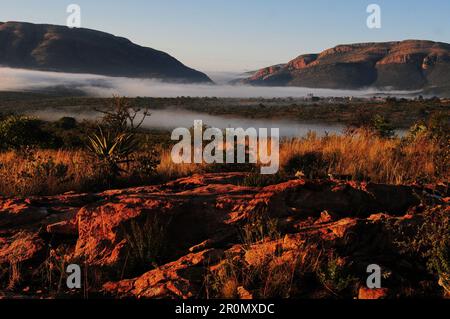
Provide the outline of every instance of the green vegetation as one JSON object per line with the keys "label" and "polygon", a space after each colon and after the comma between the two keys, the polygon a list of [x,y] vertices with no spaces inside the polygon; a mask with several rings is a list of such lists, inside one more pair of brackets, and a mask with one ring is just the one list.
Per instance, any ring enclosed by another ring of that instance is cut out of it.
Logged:
{"label": "green vegetation", "polygon": [[[125,187],[162,182],[196,173],[234,171],[244,171],[250,174],[241,182],[243,186],[262,187],[282,182],[296,177],[325,179],[329,178],[399,184],[448,182],[450,169],[450,131],[448,117],[450,108],[443,101],[429,100],[407,101],[397,100],[368,104],[374,112],[369,116],[351,115],[360,121],[342,135],[327,135],[320,138],[312,132],[306,136],[282,141],[280,147],[280,171],[277,175],[264,176],[254,173],[259,170],[255,165],[243,164],[228,165],[222,164],[194,164],[176,165],[171,162],[170,151],[172,144],[169,132],[142,129],[143,120],[150,115],[148,111],[149,103],[155,109],[173,106],[205,111],[211,113],[221,113],[228,103],[247,104],[237,114],[245,115],[259,99],[237,100],[230,99],[196,98],[155,99],[147,98],[121,98],[103,99],[47,96],[37,100],[36,95],[13,95],[0,101],[12,105],[23,103],[31,108],[41,103],[57,104],[70,110],[86,108],[99,108],[97,121],[79,121],[71,117],[64,117],[52,122],[43,121],[31,116],[16,114],[5,114],[0,117],[0,194],[10,196],[16,195],[55,194],[70,191],[96,191],[113,187]],[[429,108],[411,128],[408,134],[401,138],[392,136],[392,129],[397,123],[397,116],[408,108],[413,115],[418,106]],[[286,105],[289,99],[264,100],[265,109],[279,110],[270,114],[287,115],[286,110],[316,108],[316,113],[322,114],[321,108],[331,108],[329,104],[299,106],[295,108]],[[357,101],[344,107],[334,105],[336,112],[343,116],[347,111],[358,107],[360,112],[366,113],[366,106]],[[397,109],[389,118],[376,110]]]}
{"label": "green vegetation", "polygon": [[419,223],[394,223],[388,227],[392,230],[394,241],[400,250],[401,254],[408,256],[412,260],[421,260],[427,267],[429,273],[435,277],[438,284],[448,293],[450,293],[450,217],[448,209],[442,206],[437,206],[424,212],[423,217],[423,221]]}
{"label": "green vegetation", "polygon": [[12,115],[4,117],[0,122],[0,149],[18,149],[30,146],[38,146],[45,147],[52,144],[52,136],[42,128],[42,122],[36,118],[16,115]]}
{"label": "green vegetation", "polygon": [[339,298],[344,291],[349,289],[357,282],[357,278],[351,275],[347,266],[345,260],[337,256],[334,252],[330,252],[325,260],[321,265],[317,271],[317,276],[321,284],[330,292]]}
{"label": "green vegetation", "polygon": [[[389,98],[376,100],[354,99],[325,98],[315,102],[292,98],[275,98],[271,99],[253,98],[236,99],[230,98],[194,98],[188,97],[166,98],[151,98],[137,97],[128,100],[134,107],[144,109],[149,106],[154,110],[172,108],[181,109],[213,115],[227,115],[248,118],[269,119],[274,118],[309,123],[334,123],[353,126],[360,126],[364,123],[368,123],[377,115],[389,120],[390,125],[394,128],[406,129],[421,120],[427,120],[433,115],[441,112],[448,117],[450,116],[450,100],[430,99],[417,99],[413,100]],[[24,113],[36,111],[50,110],[76,113],[84,111],[89,113],[93,110],[110,110],[111,99],[86,97],[62,96],[47,94],[7,92],[0,92],[0,109],[4,112],[11,112]]]}
{"label": "green vegetation", "polygon": [[109,185],[113,184],[115,180],[123,170],[120,166],[120,164],[124,164],[130,162],[130,157],[137,149],[137,142],[133,134],[121,132],[122,133],[112,133],[110,132],[104,133],[102,128],[99,126],[99,132],[89,136],[89,143],[87,147],[95,157],[99,160],[99,164],[107,179]]}
{"label": "green vegetation", "polygon": [[[44,102],[77,105],[81,103],[94,107],[106,102],[100,110],[98,120],[89,122],[67,117],[51,122],[19,114],[7,114],[0,117],[0,196],[52,195],[68,192],[94,192],[108,189],[160,183],[197,173],[237,170],[248,172],[239,186],[266,187],[297,178],[316,179],[337,179],[394,184],[434,185],[445,189],[422,198],[424,206],[448,192],[450,136],[448,105],[435,101],[404,101],[394,100],[368,105],[375,110],[369,117],[350,114],[357,105],[366,113],[366,106],[359,104],[286,106],[287,100],[272,100],[256,105],[266,115],[280,109],[280,116],[318,113],[310,119],[321,118],[323,110],[336,114],[336,120],[351,124],[351,128],[344,134],[319,137],[312,132],[306,136],[280,141],[280,173],[273,175],[260,175],[255,165],[173,164],[170,155],[171,138],[168,132],[146,131],[140,126],[149,114],[145,107],[151,100],[153,108],[163,108],[170,104],[215,114],[226,111],[223,103],[238,103],[241,115],[250,116],[250,111],[258,99],[247,101],[179,98],[175,99],[101,99],[48,97]],[[405,265],[394,265],[395,270],[414,269],[394,276],[401,295],[408,296],[408,283],[417,284],[407,276],[425,273],[427,283],[436,286],[418,288],[419,293],[442,290],[450,293],[450,221],[447,207],[435,205],[411,216],[384,221],[382,217],[377,225],[377,234],[365,234],[348,244],[347,238],[339,238],[333,247],[325,245],[322,236],[339,235],[328,233],[313,234],[317,224],[313,217],[301,211],[290,216],[293,227],[279,216],[270,216],[271,208],[264,203],[251,209],[251,214],[245,215],[233,233],[235,244],[219,264],[208,270],[203,288],[206,296],[216,298],[252,297],[257,298],[283,298],[307,296],[341,298],[353,298],[366,273],[362,269],[368,262],[354,252],[360,240],[383,246],[383,259],[407,261]],[[126,240],[128,250],[122,269],[114,269],[121,278],[125,272],[138,274],[167,262],[172,253],[166,239],[172,222],[168,216],[165,220],[146,214],[145,218],[130,220],[119,230]],[[60,292],[65,275],[64,268],[69,261],[61,257],[68,253],[63,246],[60,251],[51,249],[39,271],[44,285],[50,291]],[[25,266],[13,261],[0,269],[0,279],[12,288],[21,286],[26,275]],[[427,108],[404,137],[393,136],[393,127],[416,119],[417,108]],[[302,228],[306,219],[312,238],[291,238],[297,234],[288,227]],[[413,116],[400,120],[410,106]],[[23,103],[41,103],[32,96]],[[397,110],[392,117],[386,117],[387,110]],[[17,103],[13,96],[2,103]],[[246,101],[249,108],[241,108]],[[379,229],[382,243],[378,242]],[[223,105],[214,110],[213,105]]]}

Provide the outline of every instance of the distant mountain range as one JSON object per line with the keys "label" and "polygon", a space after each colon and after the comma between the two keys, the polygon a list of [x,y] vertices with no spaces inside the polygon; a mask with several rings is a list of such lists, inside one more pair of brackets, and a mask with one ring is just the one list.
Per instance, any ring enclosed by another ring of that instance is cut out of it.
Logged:
{"label": "distant mountain range", "polygon": [[72,29],[64,26],[11,22],[4,23],[0,22],[0,65],[16,68],[23,68],[37,70],[76,73],[85,73],[114,76],[141,78],[154,78],[173,82],[196,83],[213,83],[208,76],[184,65],[179,61],[166,53],[150,48],[140,46],[125,38],[115,36],[107,33],[81,28]]}
{"label": "distant mountain range", "polygon": [[409,40],[399,42],[369,43],[342,45],[326,50],[319,54],[310,54],[302,55],[285,64],[276,65],[264,68],[243,79],[237,79],[233,83],[268,86],[292,86],[316,88],[347,89],[358,89],[371,87],[380,88],[387,88],[399,90],[423,90],[434,91],[447,90],[450,86],[450,44],[428,41]]}
{"label": "distant mountain range", "polygon": [[[437,42],[416,40],[408,40],[399,42],[371,43],[340,45],[317,54],[302,55],[285,64],[279,64],[246,74],[231,83],[261,86],[291,86],[315,88],[346,89],[378,88],[401,90],[421,90],[425,92],[439,94],[450,94],[450,44]],[[36,70],[75,73],[83,73],[136,78],[153,78],[170,82],[193,83],[214,83],[207,75],[186,66],[176,59],[164,52],[134,44],[130,40],[99,31],[81,28],[70,28],[63,26],[17,22],[0,23],[0,66]]]}

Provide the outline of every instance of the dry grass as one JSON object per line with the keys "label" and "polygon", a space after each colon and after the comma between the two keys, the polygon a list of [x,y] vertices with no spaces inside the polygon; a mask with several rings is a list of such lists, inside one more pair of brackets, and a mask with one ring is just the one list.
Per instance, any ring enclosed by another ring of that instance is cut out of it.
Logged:
{"label": "dry grass", "polygon": [[192,163],[190,164],[186,163],[180,164],[176,164],[172,161],[171,156],[171,149],[166,149],[160,148],[158,153],[160,154],[160,163],[157,168],[156,171],[159,176],[163,177],[164,180],[171,180],[192,175],[192,174],[199,173],[203,172],[207,170],[207,164],[196,164]]}
{"label": "dry grass", "polygon": [[332,135],[321,139],[311,133],[307,138],[291,140],[283,144],[280,149],[280,164],[286,170],[290,170],[292,159],[307,154],[319,154],[325,171],[329,174],[337,176],[348,176],[352,179],[365,180],[370,180],[374,182],[394,184],[406,184],[421,181],[431,182],[448,181],[449,177],[449,170],[448,163],[442,162],[441,155],[441,149],[438,144],[424,138],[418,138],[408,144],[400,139],[385,139],[366,132],[362,131],[356,134],[343,136]]}
{"label": "dry grass", "polygon": [[[417,182],[448,182],[450,173],[448,158],[442,156],[442,147],[430,139],[419,137],[409,142],[399,139],[384,139],[365,132],[343,136],[333,135],[320,138],[313,134],[301,139],[294,139],[282,142],[280,148],[280,167],[282,172],[293,175],[298,171],[310,170],[313,177],[344,176],[350,179],[395,184],[407,184]],[[32,151],[11,151],[0,153],[0,196],[58,194],[70,191],[95,191],[112,185],[105,185],[99,165],[83,150],[39,150]],[[171,159],[170,149],[159,146],[156,153],[161,162],[152,173],[146,171],[144,162],[136,161],[124,167],[125,171],[115,187],[123,187],[156,182],[162,182],[207,171],[218,171],[226,167],[203,164],[174,164]],[[135,158],[145,158],[148,153],[140,151]]]}
{"label": "dry grass", "polygon": [[271,298],[291,298],[295,296],[300,296],[308,290],[312,280],[321,286],[326,293],[338,297],[346,295],[350,292],[352,286],[357,282],[356,278],[349,275],[348,266],[344,258],[340,258],[333,250],[324,246],[319,236],[299,241],[283,233],[276,224],[269,217],[265,208],[261,208],[249,217],[242,229],[241,243],[237,246],[217,265],[210,268],[210,272],[205,276],[205,293],[208,298],[240,299],[249,297],[266,299]]}
{"label": "dry grass", "polygon": [[305,277],[313,275],[319,270],[324,252],[316,245],[304,242],[297,247],[284,248],[282,239],[274,242],[265,242],[252,245],[250,250],[245,250],[245,254],[241,257],[231,255],[226,258],[217,266],[213,267],[205,279],[206,294],[208,298],[232,299],[237,298],[245,298],[248,294],[255,298],[288,298],[300,295],[303,289],[307,288],[304,281]]}
{"label": "dry grass", "polygon": [[63,193],[69,191],[81,191],[94,179],[96,174],[95,167],[90,159],[84,151],[42,150],[22,152],[11,151],[0,153],[0,194],[8,196],[14,195],[51,194]]}
{"label": "dry grass", "polygon": [[[82,150],[38,150],[14,151],[0,152],[0,196],[19,196],[60,194],[71,191],[78,192],[94,191],[109,187],[106,183],[100,164],[86,151]],[[130,186],[174,179],[191,175],[205,170],[207,165],[185,164],[174,164],[171,160],[170,151],[159,146],[156,153],[160,156],[161,162],[153,173],[146,171],[146,164],[138,159],[150,157],[151,153],[139,152],[135,155],[138,160],[127,165],[123,165],[124,171],[114,187]]]}

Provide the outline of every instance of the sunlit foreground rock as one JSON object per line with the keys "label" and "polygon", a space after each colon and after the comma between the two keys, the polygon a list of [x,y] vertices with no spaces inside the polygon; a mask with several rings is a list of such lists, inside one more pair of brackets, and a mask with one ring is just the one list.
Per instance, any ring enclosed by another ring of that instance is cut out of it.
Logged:
{"label": "sunlit foreground rock", "polygon": [[[402,259],[394,243],[389,225],[419,225],[423,219],[422,213],[430,207],[448,214],[446,195],[427,197],[425,188],[410,186],[395,186],[348,182],[292,180],[281,184],[264,187],[241,186],[245,177],[242,173],[196,175],[162,185],[108,191],[97,194],[67,194],[59,196],[0,200],[0,297],[34,297],[191,298],[233,297],[246,299],[277,296],[296,298],[346,297],[353,298],[392,298],[405,295],[420,295],[445,296],[445,290],[426,271],[421,260]],[[83,270],[83,288],[78,291],[65,289],[65,266],[78,263]],[[380,290],[368,291],[366,286],[366,268],[370,263],[382,266],[385,286]],[[332,270],[342,264],[352,270],[354,278],[334,278]],[[346,281],[344,289],[331,287],[332,282]],[[325,270],[318,265],[326,256],[329,264]],[[255,272],[252,276],[236,272],[244,269]],[[254,285],[265,283],[280,283],[263,288]],[[270,268],[269,278],[264,274]]]}

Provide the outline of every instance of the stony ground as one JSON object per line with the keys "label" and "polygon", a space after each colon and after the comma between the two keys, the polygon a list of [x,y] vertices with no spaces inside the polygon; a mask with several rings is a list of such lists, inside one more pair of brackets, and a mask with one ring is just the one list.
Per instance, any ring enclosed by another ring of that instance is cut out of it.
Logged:
{"label": "stony ground", "polygon": [[[444,185],[430,187],[385,185],[328,180],[322,181],[295,180],[266,187],[240,186],[245,176],[242,172],[198,175],[161,185],[109,191],[97,194],[65,194],[60,196],[19,199],[0,199],[0,296],[19,298],[99,298],[213,298],[218,297],[253,298],[276,297],[305,298],[366,298],[414,296],[445,297],[445,285],[426,270],[422,260],[409,258],[397,249],[390,225],[418,225],[423,222],[424,211],[437,210],[449,215],[448,190]],[[66,265],[78,263],[83,268],[83,288],[78,291],[65,289]],[[365,287],[368,264],[379,264],[383,270],[383,289],[369,290]]]}

